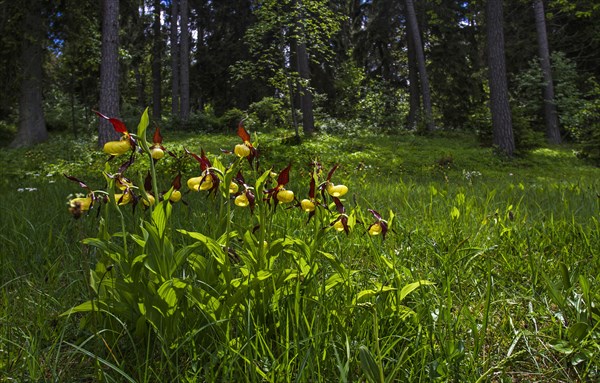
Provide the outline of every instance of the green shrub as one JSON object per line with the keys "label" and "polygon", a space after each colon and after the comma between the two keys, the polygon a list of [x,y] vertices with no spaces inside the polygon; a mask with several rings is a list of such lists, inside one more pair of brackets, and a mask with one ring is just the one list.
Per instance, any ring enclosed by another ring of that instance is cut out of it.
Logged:
{"label": "green shrub", "polygon": [[238,125],[240,121],[246,117],[246,113],[238,108],[233,108],[226,111],[219,119],[222,126],[224,132],[229,133],[235,132]]}
{"label": "green shrub", "polygon": [[276,128],[280,128],[285,126],[287,121],[292,120],[289,116],[290,112],[286,107],[284,102],[282,99],[273,97],[266,97],[261,100],[250,105],[249,109],[250,119],[253,125],[258,131],[265,132],[271,131]]}
{"label": "green shrub", "polygon": [[576,137],[582,146],[581,155],[600,167],[600,84],[593,79],[589,79],[589,83],[591,88],[586,95],[585,100],[582,104],[576,116],[576,120],[580,120],[580,127],[576,132]]}

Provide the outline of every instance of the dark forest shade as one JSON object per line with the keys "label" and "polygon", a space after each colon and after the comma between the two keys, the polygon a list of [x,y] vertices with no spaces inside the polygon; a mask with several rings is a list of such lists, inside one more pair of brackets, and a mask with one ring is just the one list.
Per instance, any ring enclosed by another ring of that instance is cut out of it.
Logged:
{"label": "dark forest shade", "polygon": [[515,142],[513,133],[511,112],[509,103],[504,44],[503,21],[503,13],[502,0],[488,0],[486,16],[487,22],[488,60],[489,74],[490,96],[490,108],[492,120],[493,138],[493,143],[503,152],[509,156],[513,156],[515,149]]}
{"label": "dark forest shade", "polygon": [[540,63],[544,81],[543,88],[544,110],[544,117],[546,128],[546,135],[549,143],[554,144],[561,144],[561,139],[556,104],[555,102],[554,89],[548,42],[545,20],[545,16],[543,0],[534,0],[534,10],[536,25]]}
{"label": "dark forest shade", "polygon": [[414,8],[414,4],[412,0],[405,0],[406,10],[406,15],[409,29],[412,40],[419,73],[419,77],[421,88],[425,118],[426,127],[428,131],[433,131],[434,127],[430,89],[426,66],[425,57],[416,15]]}
{"label": "dark forest shade", "polygon": [[[102,44],[100,74],[100,88],[99,111],[105,115],[111,117],[119,117],[119,102],[120,98],[119,87],[119,0],[103,0],[102,5]],[[111,124],[107,121],[103,119],[99,119],[98,136],[98,143],[101,148],[106,142],[120,138],[119,134],[115,132]]]}
{"label": "dark forest shade", "polygon": [[10,146],[15,147],[28,146],[45,141],[48,137],[43,110],[42,89],[42,65],[45,25],[42,16],[41,0],[30,0],[28,12],[25,16],[24,31],[25,37],[22,42],[21,62],[22,68],[19,108],[19,129],[17,135]]}

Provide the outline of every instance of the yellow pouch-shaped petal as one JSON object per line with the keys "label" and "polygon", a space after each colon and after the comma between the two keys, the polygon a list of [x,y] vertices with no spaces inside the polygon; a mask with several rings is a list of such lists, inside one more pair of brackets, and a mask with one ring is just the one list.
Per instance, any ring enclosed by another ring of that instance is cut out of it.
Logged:
{"label": "yellow pouch-shaped petal", "polygon": [[293,191],[283,189],[278,192],[276,196],[278,200],[279,201],[283,203],[288,203],[294,200],[294,195]]}
{"label": "yellow pouch-shaped petal", "polygon": [[344,195],[348,192],[348,190],[347,186],[343,185],[334,185],[331,183],[329,183],[326,189],[328,193],[329,194],[334,197],[338,198]]}
{"label": "yellow pouch-shaped petal", "polygon": [[301,201],[301,208],[306,212],[311,212],[315,210],[315,203],[308,199],[305,199]]}
{"label": "yellow pouch-shaped petal", "polygon": [[103,148],[103,151],[108,154],[114,156],[122,155],[131,149],[130,141],[127,139],[116,141],[111,141],[106,143]]}

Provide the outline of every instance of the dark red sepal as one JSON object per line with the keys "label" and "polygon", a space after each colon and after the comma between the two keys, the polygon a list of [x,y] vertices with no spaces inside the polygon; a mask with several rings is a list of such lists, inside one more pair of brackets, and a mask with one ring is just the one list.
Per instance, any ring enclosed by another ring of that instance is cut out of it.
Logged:
{"label": "dark red sepal", "polygon": [[153,187],[152,184],[152,177],[150,172],[148,171],[146,178],[145,176],[144,185],[144,190],[147,192],[152,192]]}
{"label": "dark red sepal", "polygon": [[334,173],[339,167],[341,165],[337,164],[330,170],[329,174],[328,172],[327,181],[330,181]]}
{"label": "dark red sepal", "polygon": [[199,163],[202,171],[204,171],[211,167],[211,164],[204,152],[202,148],[201,151],[201,156],[196,155],[196,154],[191,152],[186,148],[184,148],[185,152],[189,155],[196,159]]}
{"label": "dark red sepal", "polygon": [[383,220],[382,219],[381,215],[376,211],[372,209],[368,209],[369,212],[379,221]]}
{"label": "dark red sepal", "polygon": [[163,138],[160,132],[160,127],[158,126],[156,126],[155,131],[153,137],[153,143],[156,144],[162,144]]}
{"label": "dark red sepal", "polygon": [[332,197],[337,209],[338,213],[343,214],[345,213],[345,208],[339,198],[336,197]]}
{"label": "dark red sepal", "polygon": [[178,174],[173,180],[171,185],[173,186],[174,190],[180,190],[181,188],[181,173],[178,173]]}
{"label": "dark red sepal", "polygon": [[63,174],[66,178],[72,181],[79,183],[80,187],[81,187],[87,190],[91,190],[84,182],[75,177],[67,175],[68,174]]}
{"label": "dark red sepal", "polygon": [[289,173],[291,166],[291,164],[289,164],[285,169],[281,171],[279,175],[277,181],[278,185],[279,186],[277,187],[286,185],[289,181]]}
{"label": "dark red sepal", "polygon": [[249,134],[246,130],[243,124],[243,121],[240,121],[238,125],[237,135],[246,143],[250,143],[251,138]]}
{"label": "dark red sepal", "polygon": [[97,111],[94,111],[98,116],[104,119],[109,121],[113,126],[114,130],[121,133],[127,133],[127,129],[124,123],[120,120],[116,118],[111,118]]}
{"label": "dark red sepal", "polygon": [[316,183],[315,180],[314,176],[312,177],[311,177],[309,193],[309,198],[314,200],[315,196]]}

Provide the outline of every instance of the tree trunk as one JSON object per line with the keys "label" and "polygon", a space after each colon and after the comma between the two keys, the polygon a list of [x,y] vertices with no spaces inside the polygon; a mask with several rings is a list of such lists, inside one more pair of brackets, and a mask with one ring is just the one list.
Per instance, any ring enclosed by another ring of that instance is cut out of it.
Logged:
{"label": "tree trunk", "polygon": [[544,108],[544,113],[547,139],[550,144],[560,144],[561,140],[556,103],[555,104],[553,82],[549,50],[547,34],[545,20],[545,16],[543,0],[534,0],[534,11],[536,23],[538,46],[540,61],[544,82],[543,88]]}
{"label": "tree trunk", "polygon": [[301,82],[299,85],[300,95],[300,102],[302,114],[303,133],[306,135],[312,135],[314,131],[313,97],[309,86],[310,80],[309,58],[306,46],[304,24],[303,26],[304,18],[302,10],[303,7],[302,0],[296,1],[300,11],[299,21],[296,24],[299,38],[296,42],[296,50],[297,68]]}
{"label": "tree trunk", "polygon": [[171,109],[172,117],[179,117],[180,105],[180,90],[179,86],[180,82],[180,68],[178,34],[178,25],[179,11],[178,13],[179,0],[172,0],[171,9],[170,41],[171,63],[171,73],[172,79],[171,92],[172,96],[171,105]]}
{"label": "tree trunk", "polygon": [[[117,117],[119,114],[119,54],[118,50],[119,42],[118,36],[119,32],[119,0],[103,0],[102,5],[102,38],[101,59],[100,82],[100,90],[99,111],[109,117]],[[98,136],[98,143],[100,148],[108,141],[119,139],[119,133],[117,133],[109,122],[103,119],[99,119]]]}
{"label": "tree trunk", "polygon": [[181,29],[180,46],[180,115],[181,119],[185,121],[189,118],[190,108],[189,76],[190,57],[189,50],[190,43],[189,41],[188,4],[188,0],[180,0]]}
{"label": "tree trunk", "polygon": [[16,138],[11,142],[10,147],[20,147],[29,146],[47,140],[48,136],[43,110],[42,89],[42,70],[43,49],[45,34],[45,25],[42,15],[42,4],[40,0],[30,0],[24,23],[25,28],[21,54],[22,76],[20,90],[19,115],[19,127]]}
{"label": "tree trunk", "polygon": [[154,8],[153,12],[154,18],[154,22],[152,27],[153,31],[153,44],[152,67],[152,105],[153,117],[156,121],[160,121],[162,116],[161,93],[162,95],[162,78],[161,73],[162,65],[162,54],[161,17],[161,0],[154,0]]}
{"label": "tree trunk", "polygon": [[409,93],[409,112],[407,116],[407,129],[412,130],[416,129],[419,121],[419,113],[421,105],[419,87],[419,79],[417,59],[415,52],[414,41],[409,27],[406,32],[407,34],[407,45],[408,67]]}
{"label": "tree trunk", "polygon": [[414,8],[413,0],[405,0],[406,10],[406,16],[410,33],[412,36],[419,71],[419,75],[424,108],[426,129],[430,132],[434,130],[430,89],[426,67],[425,58],[415,11]]}
{"label": "tree trunk", "polygon": [[509,156],[514,155],[515,145],[512,124],[512,120],[509,102],[505,59],[503,25],[503,15],[502,0],[488,0],[487,7],[487,27],[488,59],[489,75],[490,97],[490,108],[492,120],[493,136],[493,143],[503,152]]}

